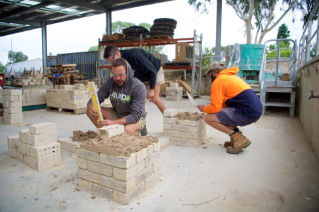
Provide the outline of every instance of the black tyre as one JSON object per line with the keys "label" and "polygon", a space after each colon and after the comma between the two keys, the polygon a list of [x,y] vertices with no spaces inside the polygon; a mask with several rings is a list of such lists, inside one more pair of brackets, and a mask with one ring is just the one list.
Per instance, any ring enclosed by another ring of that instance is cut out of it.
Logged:
{"label": "black tyre", "polygon": [[161,23],[164,22],[162,23],[166,22],[164,23],[175,24],[176,26],[177,22],[177,21],[173,19],[167,18],[157,18],[159,19],[155,19],[154,22],[155,23]]}
{"label": "black tyre", "polygon": [[176,29],[168,26],[154,26],[150,28],[150,31],[155,30],[172,31],[173,31]]}
{"label": "black tyre", "polygon": [[176,29],[174,28],[176,28],[176,24],[162,23],[164,22],[160,23],[154,23],[152,26],[152,27],[165,26],[172,28]]}

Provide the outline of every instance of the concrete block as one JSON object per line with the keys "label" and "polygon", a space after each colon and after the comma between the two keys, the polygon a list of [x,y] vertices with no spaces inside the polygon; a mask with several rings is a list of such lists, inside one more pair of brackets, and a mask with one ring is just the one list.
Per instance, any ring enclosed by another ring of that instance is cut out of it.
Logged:
{"label": "concrete block", "polygon": [[153,166],[151,166],[147,168],[141,173],[136,176],[136,183],[137,185],[141,183],[143,181],[149,177],[153,174]]}
{"label": "concrete block", "polygon": [[169,85],[170,83],[170,87],[175,88],[179,87],[178,86],[178,83],[176,83],[170,82]]}
{"label": "concrete block", "polygon": [[0,123],[4,123],[4,117],[2,115],[0,118]]}
{"label": "concrete block", "polygon": [[56,123],[52,122],[45,122],[47,123],[43,123],[32,125],[29,126],[29,132],[33,134],[41,134],[51,132],[56,132],[57,130]]}
{"label": "concrete block", "polygon": [[26,144],[25,145],[25,154],[29,156],[30,156],[30,145]]}
{"label": "concrete block", "polygon": [[15,138],[13,138],[15,146],[18,148],[20,146],[21,142],[19,139],[19,137]]}
{"label": "concrete block", "polygon": [[78,177],[88,181],[93,182],[99,184],[100,184],[101,180],[100,175],[89,171],[88,170],[84,170],[79,168],[78,171]]}
{"label": "concrete block", "polygon": [[30,156],[24,155],[23,159],[24,159],[23,163],[24,161],[24,164],[28,165],[29,158],[28,160],[28,157]]}
{"label": "concrete block", "polygon": [[160,150],[161,148],[161,143],[160,139],[157,143],[153,143],[153,152],[156,152]]}
{"label": "concrete block", "polygon": [[131,179],[144,170],[145,164],[145,160],[142,160],[142,161],[137,164],[136,164],[131,167],[127,169],[123,169],[113,168],[113,177],[118,180],[125,181],[127,181]]}
{"label": "concrete block", "polygon": [[177,109],[168,109],[164,111],[164,116],[167,117],[172,117],[178,114],[178,113]]}
{"label": "concrete block", "polygon": [[159,160],[160,156],[159,150],[158,152],[156,152],[152,155],[151,156],[146,158],[145,163],[146,161],[145,166],[148,167],[150,166]]}
{"label": "concrete block", "polygon": [[17,136],[11,136],[7,137],[7,141],[11,142],[10,143],[10,148],[16,148],[15,143],[16,140],[19,141],[19,135],[15,135]]}
{"label": "concrete block", "polygon": [[57,132],[55,131],[50,132],[41,134],[30,134],[30,139],[31,145],[36,146],[37,146],[49,143],[56,142],[57,140]]}
{"label": "concrete block", "polygon": [[[29,133],[29,129],[24,129],[26,130],[20,130],[19,133],[19,139],[20,139],[22,143],[27,143],[26,138],[26,134]],[[28,135],[29,137],[29,134]]]}
{"label": "concrete block", "polygon": [[160,167],[160,162],[158,161],[154,163],[153,166],[153,171],[154,173],[158,171]]}
{"label": "concrete block", "polygon": [[91,192],[96,193],[108,199],[112,200],[113,198],[113,191],[110,189],[100,185],[94,184],[96,183],[89,182],[89,189],[87,190],[93,191]]}
{"label": "concrete block", "polygon": [[150,177],[145,180],[145,190],[148,189],[154,185],[159,181],[160,176],[160,172],[158,171],[156,172],[150,176]]}
{"label": "concrete block", "polygon": [[197,133],[193,132],[182,132],[184,133],[180,133],[180,137],[182,138],[191,139],[198,139],[199,138],[201,134],[196,132]]}
{"label": "concrete block", "polygon": [[18,160],[22,162],[23,164],[24,160],[24,156],[23,153],[19,152],[18,151],[17,156]]}
{"label": "concrete block", "polygon": [[171,130],[171,129],[173,125],[174,124],[165,124],[164,122],[163,127],[163,129],[166,130]]}
{"label": "concrete block", "polygon": [[88,190],[89,188],[89,181],[81,179],[78,179],[78,187],[83,189]]}
{"label": "concrete block", "polygon": [[26,145],[28,144],[25,144],[20,141],[19,147],[19,151],[23,154],[26,154]]}
{"label": "concrete block", "polygon": [[184,120],[180,120],[180,125],[193,126],[198,127],[196,126],[200,125],[200,121],[196,121]]}
{"label": "concrete block", "polygon": [[18,108],[22,107],[22,102],[8,102],[8,107],[11,108]]}
{"label": "concrete block", "polygon": [[15,119],[4,119],[4,124],[11,125],[17,125],[22,123],[22,118],[17,118]]}
{"label": "concrete block", "polygon": [[38,146],[30,146],[30,156],[36,159],[42,159],[53,156],[54,155],[61,154],[60,147],[60,143],[56,142],[51,142],[53,143],[50,143]]}
{"label": "concrete block", "polygon": [[107,126],[108,127],[99,128],[99,132],[101,136],[109,138],[116,135],[120,134],[124,132],[124,125],[120,125],[116,124],[115,125]]}
{"label": "concrete block", "polygon": [[177,126],[180,122],[180,120],[176,118],[172,118],[164,117],[163,119],[163,123],[168,124],[177,124]]}
{"label": "concrete block", "polygon": [[102,154],[100,154],[100,162],[107,165],[113,166],[119,168],[127,169],[135,164],[136,164],[136,155],[137,154],[133,153],[129,156],[131,157],[120,157],[122,156],[115,157]]}
{"label": "concrete block", "polygon": [[8,147],[7,154],[8,157],[12,158],[12,150],[13,148]]}
{"label": "concrete block", "polygon": [[25,132],[24,137],[26,141],[26,145],[27,144],[31,145],[30,133],[26,133]]}
{"label": "concrete block", "polygon": [[5,95],[6,94],[7,96],[22,95],[22,89],[6,89]]}
{"label": "concrete block", "polygon": [[[189,132],[189,126],[177,125],[172,125],[171,128],[172,131]],[[181,132],[180,134],[182,134]]]}
{"label": "concrete block", "polygon": [[98,162],[100,161],[100,155],[98,153],[89,151],[83,148],[80,148],[76,150],[76,153],[78,157],[93,161]]}
{"label": "concrete block", "polygon": [[61,154],[56,154],[58,155],[54,155],[49,158],[52,158],[53,164],[53,166],[57,166],[61,164],[62,162],[61,158]]}
{"label": "concrete block", "polygon": [[13,158],[17,158],[17,150],[13,148],[11,148],[12,153],[11,151],[11,153]]}
{"label": "concrete block", "polygon": [[101,176],[101,185],[121,192],[127,193],[133,189],[136,185],[136,178],[133,178],[125,182],[117,180],[113,178],[110,178],[105,176]]}
{"label": "concrete block", "polygon": [[180,136],[180,132],[178,131],[167,130],[163,130],[163,133],[165,136],[178,137]]}
{"label": "concrete block", "polygon": [[22,112],[14,113],[10,113],[4,112],[3,115],[4,119],[17,119],[22,118],[23,115]]}
{"label": "concrete block", "polygon": [[87,168],[89,171],[97,173],[105,176],[112,177],[113,173],[112,167],[106,165],[102,165],[102,164],[90,161],[87,161]]}
{"label": "concrete block", "polygon": [[145,159],[148,155],[147,150],[148,149],[144,148],[138,152],[134,153],[136,154],[136,163],[140,162],[140,161]]}
{"label": "concrete block", "polygon": [[[9,113],[17,113],[22,112],[22,105],[21,107],[15,108],[8,107],[4,109],[4,112]],[[5,108],[5,105],[4,106]]]}
{"label": "concrete block", "polygon": [[143,181],[142,183],[135,187],[132,191],[127,194],[121,192],[115,191],[113,191],[113,197],[114,201],[118,202],[118,203],[126,205],[132,202],[137,195],[144,191],[144,189],[145,185]]}
{"label": "concrete block", "polygon": [[153,154],[153,145],[149,145],[146,149],[147,149],[147,157]]}
{"label": "concrete block", "polygon": [[87,169],[87,160],[81,158],[77,158],[76,163],[77,167],[84,170]]}

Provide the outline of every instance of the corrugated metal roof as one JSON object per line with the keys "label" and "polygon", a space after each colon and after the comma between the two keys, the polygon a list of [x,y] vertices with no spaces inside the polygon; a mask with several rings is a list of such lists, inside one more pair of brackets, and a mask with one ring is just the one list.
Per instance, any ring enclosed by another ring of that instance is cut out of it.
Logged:
{"label": "corrugated metal roof", "polygon": [[57,0],[53,1],[43,0],[0,0],[0,36],[3,36],[25,31],[42,27],[40,22],[45,21],[47,25],[90,16],[101,14],[110,11],[110,12],[115,11],[147,5],[169,1],[172,0]]}

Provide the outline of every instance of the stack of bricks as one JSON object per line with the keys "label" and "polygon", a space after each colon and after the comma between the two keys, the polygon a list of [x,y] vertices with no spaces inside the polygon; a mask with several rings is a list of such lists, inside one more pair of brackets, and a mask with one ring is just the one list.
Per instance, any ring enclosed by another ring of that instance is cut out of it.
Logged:
{"label": "stack of bricks", "polygon": [[20,77],[16,79],[15,79],[11,82],[7,81],[5,85],[14,85],[27,86],[31,85],[36,86],[48,85],[52,85],[52,82],[47,78],[49,77],[43,77],[43,75],[41,74],[37,74],[34,76],[30,76]]}
{"label": "stack of bricks", "polygon": [[194,147],[199,147],[202,143],[206,143],[207,139],[206,124],[204,120],[204,117],[197,121],[185,120],[173,117],[178,114],[177,109],[170,109],[164,111],[164,118],[163,123],[164,135],[170,137],[170,144],[185,146]]}
{"label": "stack of bricks", "polygon": [[60,148],[67,151],[74,153],[76,153],[77,146],[81,145],[81,143],[79,142],[74,142],[71,137],[67,137],[65,138],[59,139],[56,141],[60,143]]}
{"label": "stack of bricks", "polygon": [[7,155],[12,158],[18,159],[22,162],[34,169],[38,171],[42,171],[53,167],[61,164],[61,160],[60,143],[56,142],[57,138],[56,123],[48,122],[29,126],[29,129],[19,131],[19,135],[7,137],[8,151]]}
{"label": "stack of bricks", "polygon": [[4,89],[2,90],[3,98],[3,103],[4,111],[3,115],[4,119],[4,123],[8,125],[14,125],[21,124],[23,119],[22,106],[22,99],[23,101],[22,94],[22,90],[20,89]]}
{"label": "stack of bricks", "polygon": [[46,104],[46,89],[23,89],[23,101],[22,105],[24,106],[39,105]]}
{"label": "stack of bricks", "polygon": [[154,143],[136,153],[132,153],[129,157],[124,157],[118,156],[116,157],[100,153],[89,151],[83,148],[78,147],[77,153],[78,178],[78,186],[81,188],[122,204],[129,204],[138,195],[155,184],[159,179],[160,174],[159,170],[160,166],[159,161],[160,151],[160,140],[158,143]]}
{"label": "stack of bricks", "polygon": [[75,110],[77,109],[86,108],[87,106],[87,102],[89,101],[90,97],[88,88],[89,87],[82,84],[78,84],[74,85],[59,85],[60,89],[46,89],[47,106],[51,107],[67,109]]}
{"label": "stack of bricks", "polygon": [[170,86],[171,87],[166,87],[166,100],[171,101],[182,101],[183,89],[182,87],[178,87],[178,83],[172,83],[171,81]]}

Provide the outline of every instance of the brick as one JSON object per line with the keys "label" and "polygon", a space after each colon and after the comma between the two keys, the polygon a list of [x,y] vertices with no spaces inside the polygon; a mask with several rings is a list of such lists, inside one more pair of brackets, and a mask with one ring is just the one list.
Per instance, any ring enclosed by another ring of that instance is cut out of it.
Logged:
{"label": "brick", "polygon": [[145,160],[142,160],[142,161],[126,170],[124,169],[113,168],[113,177],[118,180],[125,181],[127,181],[131,179],[144,170],[145,164]]}
{"label": "brick", "polygon": [[25,144],[20,141],[19,147],[19,151],[24,154],[26,154],[26,145],[28,144]]}
{"label": "brick", "polygon": [[113,200],[121,204],[122,204],[126,205],[132,202],[137,195],[144,191],[144,189],[145,185],[143,181],[142,183],[137,186],[131,191],[127,194],[121,192],[115,191],[113,191]]}
{"label": "brick", "polygon": [[153,149],[153,145],[149,145],[146,149],[147,149],[147,157],[153,154],[154,150]]}
{"label": "brick", "polygon": [[153,166],[153,171],[154,173],[159,170],[160,166],[160,162],[158,161],[154,163]]}
{"label": "brick", "polygon": [[89,188],[89,181],[81,179],[78,179],[78,187],[84,189],[88,190]]}
{"label": "brick", "polygon": [[81,143],[77,142],[73,142],[72,139],[73,138],[67,137],[66,138],[58,139],[57,142],[59,142],[61,146],[61,149],[74,153],[76,153],[77,146],[80,146]]}
{"label": "brick", "polygon": [[7,137],[7,142],[9,142],[10,148],[16,148],[15,145],[15,140],[19,140],[19,135],[15,135],[17,136],[11,136]]}
{"label": "brick", "polygon": [[202,142],[200,141],[202,140],[190,140],[192,139],[188,140],[187,144],[189,144],[186,146],[196,147],[200,146]]}
{"label": "brick", "polygon": [[193,126],[198,127],[196,126],[200,125],[200,121],[196,121],[184,120],[180,120],[180,124],[183,125],[189,126]]}
{"label": "brick", "polygon": [[166,136],[179,137],[180,136],[180,132],[178,131],[167,130],[163,130],[163,134]]}
{"label": "brick", "polygon": [[30,145],[26,144],[25,145],[25,154],[29,156],[30,156]]}
{"label": "brick", "polygon": [[23,163],[27,165],[28,165],[28,159],[29,161],[28,157],[30,156],[24,155],[23,159],[24,159]]}
{"label": "brick", "polygon": [[188,132],[189,132],[189,128],[191,128],[189,126],[177,125],[172,125],[171,130],[173,131]]}
{"label": "brick", "polygon": [[114,167],[126,169],[136,164],[136,154],[134,153],[131,154],[130,157],[119,157],[121,156],[116,157],[105,155],[101,153],[100,156],[100,162],[104,164],[114,166]]}
{"label": "brick", "polygon": [[164,111],[164,116],[167,117],[172,117],[178,114],[178,110],[176,109],[168,109]]}
{"label": "brick", "polygon": [[17,150],[13,148],[11,148],[12,153],[11,151],[11,153],[13,158],[17,158]]}
{"label": "brick", "polygon": [[25,133],[24,136],[26,141],[26,145],[27,144],[31,145],[30,133]]}
{"label": "brick", "polygon": [[179,87],[178,84],[179,83],[175,83],[171,82],[169,83],[170,87],[175,88]]}
{"label": "brick", "polygon": [[171,124],[165,124],[164,122],[163,127],[163,129],[166,130],[171,130],[171,129],[173,125]]}
{"label": "brick", "polygon": [[78,157],[93,161],[98,162],[100,161],[100,155],[98,153],[89,151],[83,148],[80,148],[76,150],[76,153]]}
{"label": "brick", "polygon": [[101,185],[105,186],[112,189],[122,192],[127,193],[133,189],[136,185],[136,179],[134,178],[130,179],[130,180],[125,182],[117,180],[113,178],[110,178],[105,176],[101,176]]}
{"label": "brick", "polygon": [[94,184],[96,183],[89,182],[89,190],[93,192],[94,193],[96,193],[108,199],[112,200],[113,198],[113,191],[110,189],[100,185]]}
{"label": "brick", "polygon": [[158,171],[156,172],[150,176],[150,177],[145,180],[145,190],[148,189],[154,185],[159,181],[160,176],[160,172]]}
{"label": "brick", "polygon": [[50,157],[52,159],[53,165],[53,166],[57,166],[61,164],[62,163],[61,158],[61,154],[56,154],[58,155],[54,155]]}
{"label": "brick", "polygon": [[47,123],[43,123],[32,125],[29,126],[29,132],[33,134],[40,134],[52,132],[56,132],[57,130],[56,123],[52,122],[45,122]]}
{"label": "brick", "polygon": [[7,156],[11,158],[12,156],[12,150],[11,149],[13,148],[8,147]]}
{"label": "brick", "polygon": [[18,95],[22,95],[22,89],[6,89],[5,95],[10,96]]}
{"label": "brick", "polygon": [[84,170],[79,168],[78,171],[78,177],[88,181],[100,184],[101,180],[101,178],[99,174],[94,173],[87,170]]}
{"label": "brick", "polygon": [[153,152],[156,152],[160,150],[161,148],[161,143],[160,139],[157,143],[153,143]]}
{"label": "brick", "polygon": [[147,150],[148,149],[144,148],[138,152],[134,153],[136,154],[136,163],[137,163],[144,159],[148,156],[147,151]]}
{"label": "brick", "polygon": [[16,118],[14,119],[4,119],[4,123],[8,125],[17,125],[22,123],[22,118]]}
{"label": "brick", "polygon": [[163,123],[168,124],[179,124],[180,122],[180,120],[176,118],[173,118],[163,117]]}
{"label": "brick", "polygon": [[189,139],[175,138],[170,138],[170,144],[183,146],[187,146],[188,140]]}
{"label": "brick", "polygon": [[153,166],[151,166],[147,168],[141,173],[136,176],[136,184],[138,185],[143,181],[149,177],[153,174]]}
{"label": "brick", "polygon": [[22,106],[22,102],[8,102],[8,107],[11,108],[21,108]]}
{"label": "brick", "polygon": [[30,156],[36,159],[42,159],[53,156],[54,155],[61,154],[60,149],[60,143],[56,142],[51,142],[53,143],[50,143],[38,146],[30,146]]}
{"label": "brick", "polygon": [[18,151],[17,156],[18,160],[22,162],[23,164],[24,160],[24,156],[23,153],[19,152]]}
{"label": "brick", "polygon": [[56,142],[57,140],[57,132],[55,131],[50,132],[41,134],[30,134],[30,141],[31,145],[36,146],[37,146],[49,143]]}
{"label": "brick", "polygon": [[26,130],[20,130],[19,133],[19,139],[22,141],[20,142],[27,143],[26,141],[26,137],[25,134],[28,133],[29,133],[29,129],[24,129]]}
{"label": "brick", "polygon": [[200,128],[200,126],[194,127],[189,127],[189,132],[196,132],[196,133],[200,131],[202,128],[202,124]]}
{"label": "brick", "polygon": [[197,133],[192,132],[194,133],[190,132],[182,132],[184,133],[180,133],[180,137],[182,138],[191,139],[198,139],[200,136],[200,134],[196,132]]}
{"label": "brick", "polygon": [[106,165],[102,165],[102,164],[90,161],[88,161],[87,164],[87,168],[89,171],[97,173],[105,176],[112,177],[112,172],[113,174],[112,167]]}
{"label": "brick", "polygon": [[109,138],[116,135],[120,134],[124,132],[124,125],[120,125],[116,124],[115,125],[111,125],[106,127],[100,128],[99,129],[99,134],[100,132],[101,137],[105,137]]}
{"label": "brick", "polygon": [[147,167],[151,166],[151,165],[159,160],[160,155],[159,151],[157,152],[156,152],[152,155],[150,157],[146,158],[146,162],[145,166]]}
{"label": "brick", "polygon": [[77,167],[84,170],[87,169],[87,160],[81,158],[77,158],[76,163]]}

